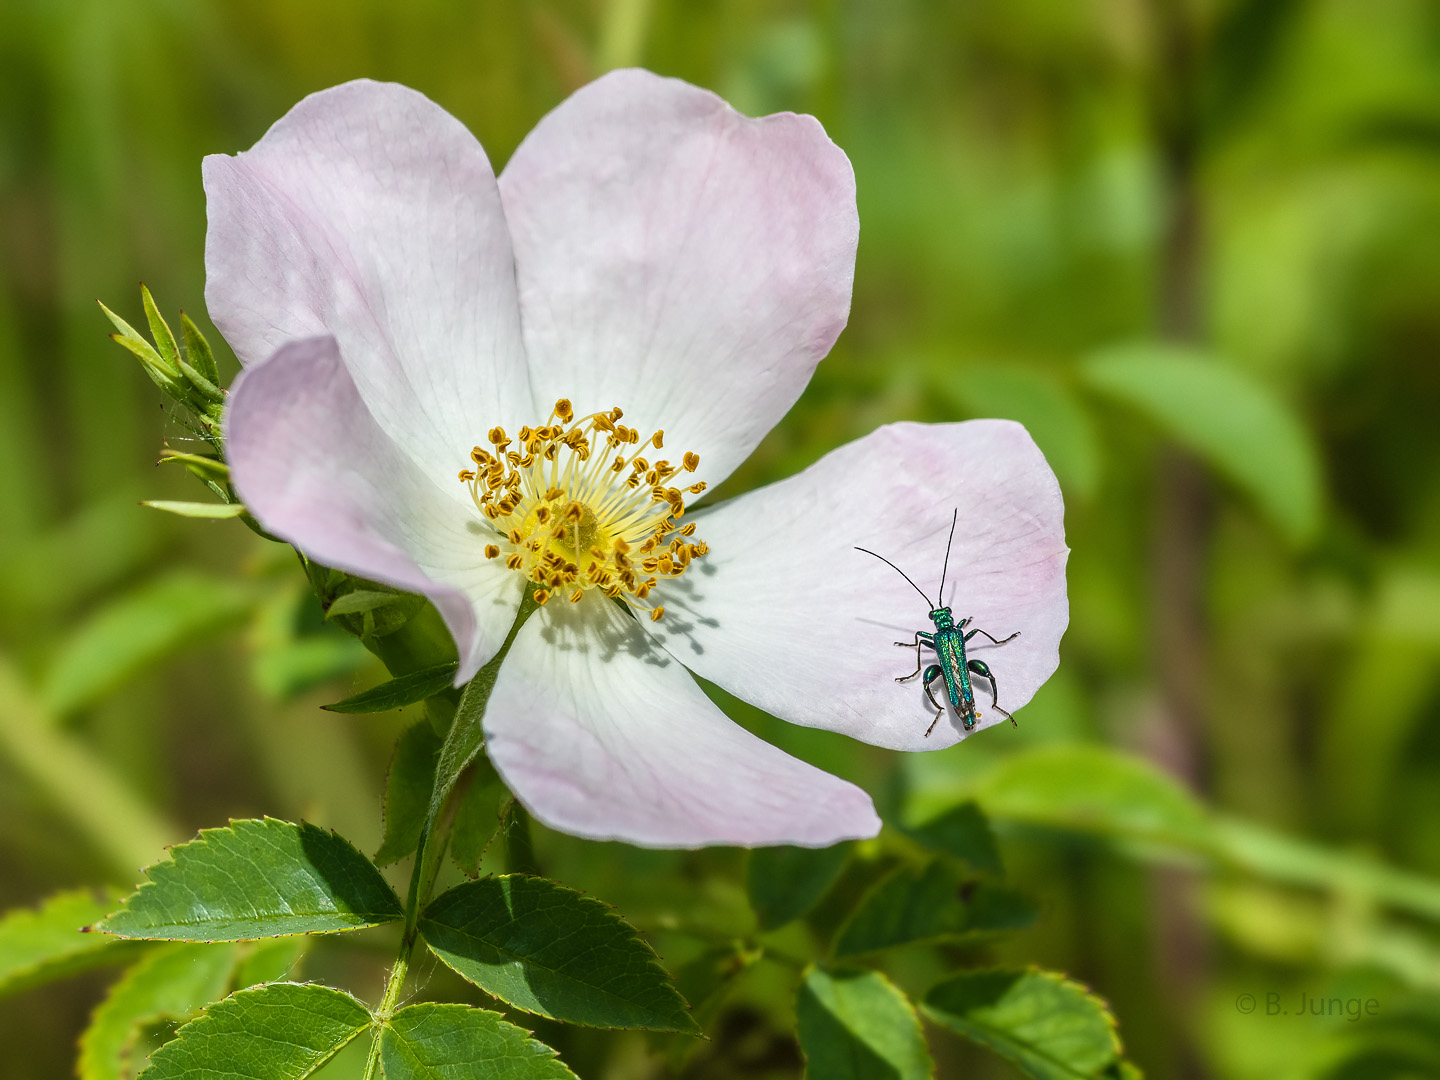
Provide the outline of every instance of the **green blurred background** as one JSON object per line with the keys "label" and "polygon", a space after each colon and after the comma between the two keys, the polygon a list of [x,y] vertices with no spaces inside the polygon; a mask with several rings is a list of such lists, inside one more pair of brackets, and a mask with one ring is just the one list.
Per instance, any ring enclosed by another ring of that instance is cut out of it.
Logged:
{"label": "green blurred background", "polygon": [[[181,447],[185,433],[130,357],[110,343],[96,297],[137,323],[142,278],[166,312],[203,316],[203,155],[246,149],[301,95],[361,75],[418,87],[471,127],[499,168],[532,125],[569,92],[607,68],[637,63],[717,91],[745,113],[813,112],[855,163],[862,229],[851,325],[794,410],[720,495],[777,479],[883,422],[1005,416],[1027,423],[1066,491],[1072,613],[1059,671],[1019,720],[945,752],[905,757],[734,711],[783,746],[867,785],[889,821],[915,821],[973,795],[994,818],[1012,876],[1041,900],[1042,918],[991,955],[1067,970],[1113,1002],[1130,1055],[1154,1078],[1440,1077],[1440,31],[1440,7],[1423,0],[816,0],[588,0],[512,3],[447,0],[2,0],[0,16],[0,908],[32,903],[66,885],[133,885],[137,867],[201,827],[262,813],[323,822],[373,851],[387,757],[405,717],[336,717],[315,707],[381,677],[358,643],[325,626],[292,555],[230,523],[185,522],[136,506],[140,498],[203,498],[183,471],[152,467],[163,438]],[[717,935],[748,933],[740,852],[652,853],[538,833],[544,871],[604,898],[646,930],[673,969]],[[738,983],[686,1076],[798,1076],[788,969],[760,963]],[[101,972],[0,1000],[0,1077],[67,1076],[77,1035],[111,977]],[[663,1076],[667,1061],[643,1036],[541,1028],[585,1078]],[[307,972],[375,995],[389,947],[317,951]],[[1290,1007],[1301,993],[1377,1002],[1370,1017],[1266,1015],[1270,993]],[[932,1031],[942,1076],[1009,1077],[1006,1067]],[[901,984],[934,975],[928,952],[895,961]],[[866,849],[843,889],[864,886]]]}

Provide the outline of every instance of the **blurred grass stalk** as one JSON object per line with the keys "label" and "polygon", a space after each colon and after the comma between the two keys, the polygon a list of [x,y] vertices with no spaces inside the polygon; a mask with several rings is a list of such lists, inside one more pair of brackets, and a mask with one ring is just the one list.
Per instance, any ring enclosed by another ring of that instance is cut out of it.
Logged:
{"label": "blurred grass stalk", "polygon": [[162,857],[165,846],[183,838],[179,828],[143,802],[83,742],[60,730],[59,720],[44,709],[7,656],[0,655],[0,752],[47,797],[55,811],[67,819],[104,860],[115,882],[132,883],[141,867],[152,864]]}

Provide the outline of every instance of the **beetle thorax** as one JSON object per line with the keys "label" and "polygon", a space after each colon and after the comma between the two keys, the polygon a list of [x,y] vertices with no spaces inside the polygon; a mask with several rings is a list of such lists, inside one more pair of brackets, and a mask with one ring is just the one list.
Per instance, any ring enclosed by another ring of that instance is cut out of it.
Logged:
{"label": "beetle thorax", "polygon": [[953,621],[951,608],[947,607],[943,607],[930,611],[929,616],[937,630],[944,630],[953,628]]}

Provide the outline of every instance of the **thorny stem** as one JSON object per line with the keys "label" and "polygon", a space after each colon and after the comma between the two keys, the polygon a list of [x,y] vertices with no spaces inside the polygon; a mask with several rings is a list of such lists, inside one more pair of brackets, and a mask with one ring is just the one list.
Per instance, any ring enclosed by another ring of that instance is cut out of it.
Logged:
{"label": "thorny stem", "polygon": [[397,958],[388,975],[381,1001],[374,1013],[373,1035],[363,1080],[376,1080],[380,1063],[381,1034],[397,1007],[413,954],[418,942],[418,920],[433,892],[440,871],[454,821],[456,779],[483,746],[481,722],[500,667],[524,622],[536,608],[532,593],[527,588],[513,624],[499,651],[466,686],[438,759],[428,818],[419,838],[407,896],[403,934]]}

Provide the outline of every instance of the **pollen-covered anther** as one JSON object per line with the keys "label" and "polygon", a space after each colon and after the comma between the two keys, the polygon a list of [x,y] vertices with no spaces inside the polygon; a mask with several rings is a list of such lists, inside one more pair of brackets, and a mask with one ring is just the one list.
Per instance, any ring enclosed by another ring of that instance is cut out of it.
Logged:
{"label": "pollen-covered anther", "polygon": [[[641,452],[664,447],[662,429],[643,438],[640,431],[619,422],[624,414],[619,407],[578,417],[569,399],[559,399],[544,424],[521,426],[514,441],[500,425],[486,433],[490,448],[476,446],[470,453],[470,466],[458,472],[494,537],[483,549],[486,559],[503,558],[504,565],[534,583],[539,604],[560,590],[570,603],[579,603],[590,588],[648,612],[658,621],[664,607],[643,602],[662,578],[678,578],[708,547],[680,539],[695,536],[696,523],[677,524],[685,512],[685,493],[668,483],[683,470],[693,473],[699,466],[699,455],[685,451],[678,466],[665,458],[649,462]],[[703,481],[684,489],[693,496],[705,490]]]}

